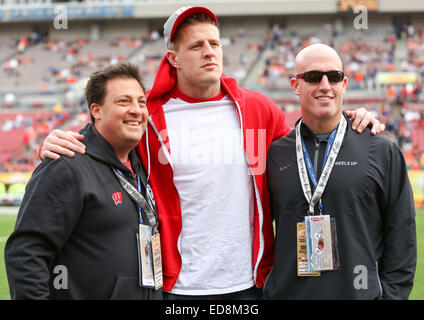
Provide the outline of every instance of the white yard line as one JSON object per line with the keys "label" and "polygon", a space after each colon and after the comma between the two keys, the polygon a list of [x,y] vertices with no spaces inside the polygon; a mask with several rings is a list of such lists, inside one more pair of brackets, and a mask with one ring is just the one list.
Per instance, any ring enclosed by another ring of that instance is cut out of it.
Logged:
{"label": "white yard line", "polygon": [[16,215],[18,213],[19,207],[15,206],[0,206],[0,215]]}

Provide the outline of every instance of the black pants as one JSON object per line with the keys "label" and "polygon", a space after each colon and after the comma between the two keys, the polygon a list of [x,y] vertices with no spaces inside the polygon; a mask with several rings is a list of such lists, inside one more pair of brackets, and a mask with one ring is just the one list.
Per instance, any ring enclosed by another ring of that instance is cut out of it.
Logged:
{"label": "black pants", "polygon": [[252,286],[252,288],[241,291],[230,293],[225,294],[209,295],[184,295],[174,294],[163,291],[163,299],[166,300],[263,300],[263,290]]}

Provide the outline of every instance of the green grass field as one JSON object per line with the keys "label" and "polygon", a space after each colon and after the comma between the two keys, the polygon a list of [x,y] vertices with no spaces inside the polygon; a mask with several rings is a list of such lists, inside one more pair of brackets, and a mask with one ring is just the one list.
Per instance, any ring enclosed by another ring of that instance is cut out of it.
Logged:
{"label": "green grass field", "polygon": [[416,216],[417,240],[417,267],[414,282],[414,286],[410,296],[410,300],[424,300],[424,208],[416,211],[417,215]]}
{"label": "green grass field", "polygon": [[[417,300],[424,300],[424,209],[417,210],[417,215],[416,219],[417,225],[417,235],[418,257],[418,261],[413,290],[410,296],[410,299]],[[5,271],[4,258],[4,248],[7,238],[14,228],[16,217],[15,215],[0,215],[0,300],[6,300],[10,299],[8,285]]]}
{"label": "green grass field", "polygon": [[16,215],[0,215],[0,300],[10,300],[9,289],[6,274],[4,260],[4,247],[7,239],[9,235],[13,230],[15,223]]}

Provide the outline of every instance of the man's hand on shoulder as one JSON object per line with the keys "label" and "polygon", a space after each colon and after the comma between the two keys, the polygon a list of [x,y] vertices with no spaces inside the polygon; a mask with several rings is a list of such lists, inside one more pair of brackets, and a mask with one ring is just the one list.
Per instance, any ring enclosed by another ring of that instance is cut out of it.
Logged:
{"label": "man's hand on shoulder", "polygon": [[83,140],[84,136],[78,133],[71,131],[64,131],[59,129],[55,129],[46,138],[43,143],[39,154],[41,159],[43,160],[47,158],[54,159],[58,159],[62,155],[73,157],[76,152],[83,154],[85,153],[85,145],[79,140]]}
{"label": "man's hand on shoulder", "polygon": [[385,130],[385,125],[381,123],[378,119],[374,118],[373,115],[364,108],[358,108],[360,109],[346,111],[349,118],[352,122],[352,129],[357,131],[358,133],[362,133],[364,129],[370,125],[371,127],[371,132],[373,135],[378,134],[382,134]]}

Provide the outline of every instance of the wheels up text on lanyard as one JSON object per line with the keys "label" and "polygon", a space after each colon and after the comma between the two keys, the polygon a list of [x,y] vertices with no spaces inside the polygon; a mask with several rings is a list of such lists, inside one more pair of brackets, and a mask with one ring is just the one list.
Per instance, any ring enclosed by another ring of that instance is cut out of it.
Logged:
{"label": "wheels up text on lanyard", "polygon": [[[320,271],[334,270],[339,269],[339,264],[337,242],[335,218],[330,216],[329,214],[323,215],[323,205],[321,199],[341,146],[343,141],[347,126],[347,122],[342,114],[340,123],[330,134],[325,152],[322,171],[319,181],[312,165],[312,162],[300,131],[302,121],[300,121],[296,127],[296,151],[298,170],[303,192],[309,205],[304,221],[297,224],[297,264],[298,276],[320,276]],[[315,215],[315,207],[318,202],[319,215]],[[310,177],[314,187],[313,195],[308,176]]]}
{"label": "wheels up text on lanyard", "polygon": [[[124,177],[123,173],[119,170],[113,169],[114,172],[122,186],[137,205],[139,217],[139,231],[136,235],[138,251],[139,269],[139,284],[141,287],[154,288],[157,290],[163,286],[161,250],[160,237],[158,230],[157,218],[155,215],[152,203],[154,203],[154,199],[149,198],[154,196],[147,192],[146,195],[149,199],[145,199],[141,192],[141,183],[140,174],[137,174],[137,189],[128,181]],[[142,213],[143,209],[148,219],[148,224],[144,224],[142,216]]]}

